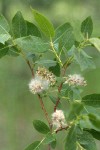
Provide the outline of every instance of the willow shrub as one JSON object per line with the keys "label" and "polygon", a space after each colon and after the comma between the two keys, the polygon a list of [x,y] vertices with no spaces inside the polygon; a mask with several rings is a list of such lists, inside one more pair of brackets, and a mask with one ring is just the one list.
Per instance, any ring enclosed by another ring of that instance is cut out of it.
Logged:
{"label": "willow shrub", "polygon": [[[24,19],[21,12],[17,12],[12,20],[11,28],[3,15],[0,15],[0,59],[6,55],[13,56],[22,56],[22,57],[28,65],[32,75],[32,79],[29,85],[30,94],[36,94],[40,102],[42,109],[44,112],[44,116],[47,121],[48,125],[40,120],[34,120],[33,125],[36,130],[44,135],[43,139],[34,141],[33,143],[26,148],[26,150],[39,150],[43,146],[48,145],[48,150],[56,148],[57,139],[56,135],[61,131],[67,137],[63,141],[65,146],[63,146],[65,150],[97,150],[94,138],[100,140],[100,118],[99,114],[100,104],[100,94],[96,93],[92,93],[83,97],[82,98],[81,94],[85,87],[88,83],[81,75],[77,74],[72,74],[68,75],[67,70],[70,66],[71,69],[71,64],[79,64],[81,71],[92,68],[95,68],[95,65],[93,61],[92,57],[87,54],[86,47],[88,48],[95,47],[100,52],[100,39],[97,37],[91,37],[93,29],[93,23],[91,17],[87,17],[81,24],[80,33],[81,31],[81,37],[79,42],[75,38],[73,28],[70,23],[66,22],[55,29],[53,25],[47,18],[37,11],[32,9],[32,13],[34,17],[35,24]],[[54,105],[54,110],[51,115],[47,112],[45,104],[44,98],[48,98]],[[68,105],[69,110],[64,109],[62,104],[65,100]],[[99,111],[93,111],[97,109]]]}

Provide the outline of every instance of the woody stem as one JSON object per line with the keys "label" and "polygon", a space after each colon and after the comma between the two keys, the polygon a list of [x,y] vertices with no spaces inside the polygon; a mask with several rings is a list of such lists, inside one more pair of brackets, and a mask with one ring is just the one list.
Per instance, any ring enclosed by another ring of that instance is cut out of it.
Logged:
{"label": "woody stem", "polygon": [[[58,96],[56,103],[54,107],[54,112],[55,112],[60,101],[60,98]],[[71,64],[70,63],[68,60],[68,63],[66,63],[62,76],[64,76],[66,72],[67,67]],[[62,81],[58,88],[58,92],[60,93],[63,85],[63,83]]]}
{"label": "woody stem", "polygon": [[49,119],[48,114],[46,110],[42,99],[40,95],[38,93],[38,97],[40,101],[41,107],[47,120],[50,127],[51,127],[51,124]]}

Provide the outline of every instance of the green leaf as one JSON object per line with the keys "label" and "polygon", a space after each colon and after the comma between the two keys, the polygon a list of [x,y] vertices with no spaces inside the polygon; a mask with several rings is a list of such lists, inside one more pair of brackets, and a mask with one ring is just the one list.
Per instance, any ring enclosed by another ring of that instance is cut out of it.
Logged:
{"label": "green leaf", "polygon": [[0,16],[0,43],[4,44],[5,42],[6,41],[11,38],[10,34],[9,33],[10,28],[6,19],[1,15]]}
{"label": "green leaf", "polygon": [[77,139],[81,146],[86,150],[97,150],[95,142],[92,136],[89,132],[85,131],[83,131],[83,134],[79,134],[77,135]]}
{"label": "green leaf", "polygon": [[51,22],[45,17],[40,13],[37,11],[33,9],[32,8],[32,12],[34,16],[34,18],[42,32],[46,35],[45,36],[49,37],[53,37],[55,33],[54,28]]}
{"label": "green leaf", "polygon": [[8,34],[8,33],[10,29],[9,25],[7,21],[2,14],[1,16],[0,14],[0,34]]}
{"label": "green leaf", "polygon": [[53,149],[55,149],[57,141],[55,140],[56,141],[52,141],[50,144]]}
{"label": "green leaf", "polygon": [[41,60],[34,62],[39,65],[42,65],[46,67],[56,66],[56,64],[57,62],[53,60]]}
{"label": "green leaf", "polygon": [[9,40],[11,38],[10,34],[0,34],[0,43],[5,44],[5,41]]}
{"label": "green leaf", "polygon": [[88,114],[90,122],[91,122],[93,126],[97,128],[98,131],[100,131],[100,118],[97,116],[93,114]]}
{"label": "green leaf", "polygon": [[71,25],[69,24],[71,23],[65,23],[63,24],[56,29],[55,34],[55,40],[57,40],[57,41],[62,38],[64,34],[67,34],[65,33],[71,30],[72,32],[73,29]]}
{"label": "green leaf", "polygon": [[80,126],[83,130],[83,128],[86,129],[86,128],[89,129],[94,129],[94,128],[91,123],[88,116],[82,116],[80,120],[79,121]]}
{"label": "green leaf", "polygon": [[[50,100],[56,105],[57,99],[56,97],[49,95]],[[57,108],[61,109],[61,102],[59,102],[59,105],[58,103]]]}
{"label": "green leaf", "polygon": [[36,54],[29,52],[27,55],[27,59],[33,62],[34,63],[40,59],[41,54]]}
{"label": "green leaf", "polygon": [[91,38],[89,39],[90,43],[92,43],[99,52],[100,50],[100,39],[98,38]]}
{"label": "green leaf", "polygon": [[74,126],[72,126],[69,130],[66,140],[65,146],[65,150],[76,150],[76,139],[77,141],[76,136],[76,127]]}
{"label": "green leaf", "polygon": [[33,23],[26,21],[27,27],[27,36],[31,35],[34,36],[41,37],[41,34],[38,28],[37,29],[37,25],[36,27]]}
{"label": "green leaf", "polygon": [[27,36],[27,27],[26,22],[23,17],[20,11],[18,11],[15,15],[13,19],[12,20],[12,30],[14,38],[18,38],[22,37]]}
{"label": "green leaf", "polygon": [[40,142],[42,141],[35,141],[35,142],[28,146],[25,150],[39,150],[40,148],[39,149],[40,145]]}
{"label": "green leaf", "polygon": [[45,144],[49,144],[56,140],[54,135],[50,133],[48,133],[45,138],[43,142]]}
{"label": "green leaf", "polygon": [[20,51],[14,46],[11,47],[10,46],[7,54],[7,55],[15,57],[20,55]]}
{"label": "green leaf", "polygon": [[50,130],[48,126],[43,122],[39,120],[34,120],[33,123],[34,128],[39,132],[44,134],[48,134],[46,133],[50,132]]}
{"label": "green leaf", "polygon": [[80,102],[82,101],[76,100],[78,101],[75,100],[72,104],[71,109],[68,116],[68,120],[72,120],[77,118],[77,116],[79,116],[84,107],[82,103]]}
{"label": "green leaf", "polygon": [[71,27],[70,23],[64,23],[64,24],[57,28],[56,30],[55,39],[54,43],[59,43],[59,49],[61,50],[62,47],[64,47],[68,50],[74,45],[74,41],[73,30],[72,25]]}
{"label": "green leaf", "polygon": [[95,69],[95,65],[93,61],[92,61],[90,56],[88,55],[86,54],[88,53],[84,53],[86,52],[81,49],[80,50],[79,52],[77,49],[74,49],[73,53],[74,57],[74,60],[79,64],[82,71],[86,70],[87,69]]}
{"label": "green leaf", "polygon": [[49,44],[44,42],[41,38],[33,36],[26,36],[28,37],[24,37],[16,39],[15,42],[18,46],[20,48],[24,51],[29,52],[30,52],[30,51],[34,53],[34,52],[38,53],[42,53],[47,51],[48,49],[49,51]]}
{"label": "green leaf", "polygon": [[93,129],[89,130],[86,129],[86,131],[88,131],[91,135],[92,133],[92,135],[95,139],[100,140],[100,132]]}
{"label": "green leaf", "polygon": [[53,66],[49,67],[49,71],[50,71],[54,74],[59,77],[60,75],[60,66],[58,62],[55,66]]}
{"label": "green leaf", "polygon": [[81,120],[79,121],[81,128],[89,129],[93,129],[97,131],[100,131],[100,129],[96,127],[97,126],[93,124],[88,114],[94,114],[98,121],[100,120],[100,116],[99,118],[100,114],[100,109],[99,109],[95,107],[88,106],[84,105],[84,109],[81,116]]}
{"label": "green leaf", "polygon": [[87,95],[82,98],[82,102],[86,105],[92,106],[95,107],[100,107],[100,94],[89,94],[91,95]]}
{"label": "green leaf", "polygon": [[91,17],[90,16],[88,17],[82,22],[81,27],[81,31],[83,34],[85,38],[90,37],[92,33],[93,29],[93,23]]}
{"label": "green leaf", "polygon": [[1,58],[6,55],[9,49],[8,47],[3,45],[4,44],[0,44],[0,58]]}

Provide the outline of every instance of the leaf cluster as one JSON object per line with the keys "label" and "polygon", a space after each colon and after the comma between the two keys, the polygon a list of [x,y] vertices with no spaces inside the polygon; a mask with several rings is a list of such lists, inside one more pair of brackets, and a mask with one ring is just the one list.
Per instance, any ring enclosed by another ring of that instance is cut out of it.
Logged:
{"label": "leaf cluster", "polygon": [[[49,69],[56,77],[57,82],[55,86],[51,89],[45,93],[45,96],[49,98],[54,105],[55,109],[63,109],[62,103],[64,99],[68,103],[69,109],[67,113],[65,110],[66,120],[68,125],[65,129],[65,133],[66,137],[65,142],[65,150],[96,150],[96,145],[94,139],[100,140],[100,113],[98,113],[100,110],[100,94],[94,93],[82,97],[80,88],[76,87],[72,87],[68,85],[63,84],[64,76],[66,76],[66,69],[73,63],[77,63],[80,67],[81,71],[92,68],[96,68],[91,56],[90,57],[87,53],[84,49],[87,47],[95,47],[100,53],[100,38],[96,37],[92,37],[93,27],[93,22],[91,17],[87,17],[81,24],[80,30],[83,38],[83,40],[77,41],[74,36],[73,26],[68,22],[66,22],[55,29],[53,25],[46,17],[36,10],[32,9],[32,13],[34,17],[34,23],[25,20],[21,12],[17,12],[12,20],[11,28],[4,16],[0,15],[0,58],[1,58],[7,55],[16,57],[21,55],[25,59],[29,66],[32,71],[39,66],[45,67]],[[45,135],[41,141],[35,141],[24,150],[40,150],[42,145],[48,145],[54,149],[55,149],[57,140],[56,135],[58,132],[64,130],[62,129],[52,131],[52,127],[50,125],[49,127],[43,122],[39,120],[34,120],[33,123],[34,128],[39,132]],[[41,94],[41,97],[44,98],[43,94]]]}

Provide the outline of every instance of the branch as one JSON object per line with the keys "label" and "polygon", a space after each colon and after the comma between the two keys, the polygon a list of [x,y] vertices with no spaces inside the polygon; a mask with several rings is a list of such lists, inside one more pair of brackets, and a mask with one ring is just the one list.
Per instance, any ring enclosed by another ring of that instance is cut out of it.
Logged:
{"label": "branch", "polygon": [[[51,124],[49,119],[48,114],[45,108],[44,104],[40,95],[38,94],[37,94],[40,101],[41,106],[47,120],[49,124],[50,128],[51,129],[52,129]],[[23,52],[21,50],[21,53],[24,59],[28,65],[30,70],[31,70],[32,76],[33,78],[34,76],[34,71],[29,61],[30,60],[27,60]]]}
{"label": "branch", "polygon": [[[54,107],[54,112],[55,112],[60,101],[60,100],[59,96]],[[59,94],[62,88],[63,82],[62,82],[58,88],[58,89]]]}
{"label": "branch", "polygon": [[[68,59],[68,63],[67,61],[66,65],[63,65],[64,69],[63,74],[62,72],[62,76],[64,76],[66,72],[66,70],[71,63],[72,62],[70,62],[72,59],[72,57],[70,61]],[[54,107],[54,112],[55,112],[60,101],[60,98],[58,96],[56,103]],[[63,83],[62,81],[58,88],[58,92],[60,93],[63,85]]]}
{"label": "branch", "polygon": [[70,127],[68,126],[64,127],[62,127],[57,129],[55,132],[58,133],[59,131],[66,130]]}
{"label": "branch", "polygon": [[46,110],[42,99],[40,95],[38,93],[38,97],[40,101],[41,107],[48,122],[51,129],[51,123],[49,119],[48,114]]}
{"label": "branch", "polygon": [[33,78],[34,76],[34,71],[29,61],[30,60],[26,60],[27,63],[31,71]]}

